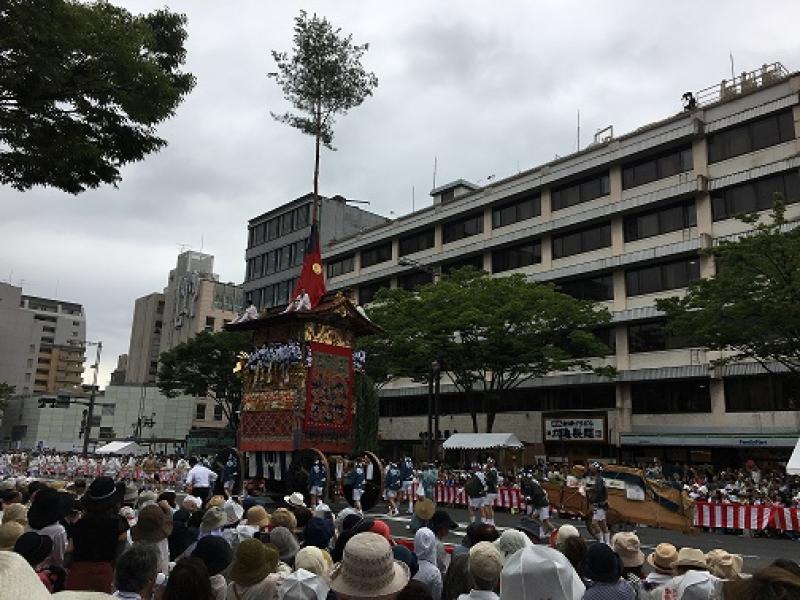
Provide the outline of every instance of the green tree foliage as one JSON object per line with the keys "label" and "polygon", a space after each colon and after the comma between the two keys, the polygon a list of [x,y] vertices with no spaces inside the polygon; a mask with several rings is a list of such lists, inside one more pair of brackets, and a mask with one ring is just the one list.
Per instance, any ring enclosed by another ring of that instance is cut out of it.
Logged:
{"label": "green tree foliage", "polygon": [[298,113],[271,114],[277,120],[315,138],[315,155],[313,189],[316,198],[319,192],[320,145],[333,150],[335,115],[346,114],[348,110],[361,104],[372,92],[378,83],[377,77],[362,66],[361,60],[369,44],[353,44],[352,35],[344,35],[327,20],[314,14],[309,18],[305,11],[301,11],[295,19],[292,54],[273,50],[272,54],[277,66],[277,71],[269,74],[283,90],[284,97],[297,109]]}
{"label": "green tree foliage", "polygon": [[355,388],[357,406],[356,433],[356,450],[378,452],[378,397],[375,385],[371,379],[366,374],[360,373],[356,375]]}
{"label": "green tree foliage", "polygon": [[158,375],[158,385],[161,392],[170,397],[186,394],[202,397],[210,397],[221,407],[231,429],[236,430],[238,423],[238,411],[241,404],[243,385],[241,376],[233,371],[239,353],[251,345],[251,335],[224,331],[216,333],[202,332],[190,340],[160,355],[161,366]]}
{"label": "green tree foliage", "polygon": [[366,338],[361,342],[368,355],[367,370],[378,382],[402,376],[422,383],[430,381],[432,360],[438,361],[444,374],[465,396],[470,408],[474,431],[478,431],[477,413],[486,413],[486,431],[492,431],[497,403],[502,402],[508,391],[528,380],[556,371],[586,370],[613,377],[613,369],[592,366],[588,357],[606,355],[610,351],[591,331],[610,321],[609,311],[558,292],[553,285],[530,282],[521,274],[495,278],[466,267],[437,282],[423,286],[413,292],[400,289],[382,290],[368,310],[371,319],[385,330],[385,335]]}
{"label": "green tree foliage", "polygon": [[15,394],[15,387],[5,382],[0,382],[0,410],[4,410],[6,406],[7,401]]}
{"label": "green tree foliage", "polygon": [[715,277],[693,282],[684,298],[670,298],[656,301],[658,308],[666,312],[671,330],[692,344],[725,353],[713,363],[720,365],[745,359],[758,361],[770,371],[776,362],[795,374],[800,374],[800,228],[789,228],[785,222],[782,198],[778,197],[770,222],[759,222],[754,215],[739,217],[743,221],[754,226],[752,233],[730,240],[722,240],[706,253],[715,256],[718,267]]}
{"label": "green tree foliage", "polygon": [[167,143],[155,134],[155,126],[171,115],[196,82],[192,74],[179,71],[185,59],[186,17],[164,9],[140,16],[105,1],[85,2],[74,0],[5,0],[0,8],[0,181],[23,191],[37,185],[51,186],[73,194],[104,184],[120,181],[119,167],[160,149]]}

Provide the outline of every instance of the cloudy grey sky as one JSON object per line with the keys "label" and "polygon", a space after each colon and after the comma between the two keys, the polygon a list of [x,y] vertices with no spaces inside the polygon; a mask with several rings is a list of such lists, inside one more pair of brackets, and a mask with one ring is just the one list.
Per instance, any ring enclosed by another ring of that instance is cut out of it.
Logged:
{"label": "cloudy grey sky", "polygon": [[[321,193],[372,201],[370,209],[387,216],[410,213],[412,185],[416,188],[417,208],[428,202],[434,156],[438,156],[438,183],[462,177],[476,182],[488,176],[505,177],[576,149],[576,110],[581,111],[584,146],[596,130],[612,124],[617,135],[680,110],[680,94],[708,86],[729,75],[731,51],[737,72],[780,60],[792,71],[800,67],[795,23],[800,22],[800,2],[704,1],[528,1],[408,0],[403,2],[254,0],[166,0],[171,9],[188,14],[188,69],[197,76],[197,87],[160,131],[170,144],[165,150],[125,169],[118,189],[104,187],[75,197],[43,188],[23,193],[0,187],[0,280],[24,281],[24,292],[79,302],[86,307],[89,339],[105,342],[101,381],[104,386],[119,354],[127,351],[134,298],[161,289],[182,243],[214,254],[221,279],[242,283],[247,219],[311,190],[313,140],[271,119],[268,112],[288,108],[277,87],[265,74],[274,68],[268,49],[290,49],[293,18],[301,8],[324,15],[360,42],[371,42],[365,63],[381,80],[374,97],[339,121],[336,132],[338,152],[322,155]],[[114,1],[136,13],[163,7],[164,0]]]}

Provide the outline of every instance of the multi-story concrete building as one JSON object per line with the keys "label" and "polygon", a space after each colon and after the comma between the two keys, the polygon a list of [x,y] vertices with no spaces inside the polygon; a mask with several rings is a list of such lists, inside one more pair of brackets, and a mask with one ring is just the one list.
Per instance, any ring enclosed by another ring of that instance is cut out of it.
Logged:
{"label": "multi-story concrete building", "polygon": [[14,386],[17,394],[55,393],[79,389],[82,381],[86,324],[83,307],[79,304],[58,300],[22,295],[22,288],[5,283],[0,283],[0,380]]}
{"label": "multi-story concrete building", "polygon": [[126,379],[128,359],[128,354],[120,354],[118,357],[118,361],[115,370],[111,373],[110,380],[110,385],[124,385]]}
{"label": "multi-story concrete building", "polygon": [[[308,194],[251,219],[248,224],[248,246],[246,252],[246,273],[243,287],[246,299],[260,309],[286,304],[298,278],[303,259],[306,242],[310,232],[313,194]],[[320,241],[322,246],[337,238],[342,238],[387,222],[386,218],[347,204],[347,200],[339,195],[331,198],[320,197],[319,207]]]}
{"label": "multi-story concrete building", "polygon": [[222,283],[213,271],[214,256],[194,251],[184,251],[178,257],[176,267],[169,272],[167,285],[162,292],[155,292],[136,299],[131,331],[125,384],[154,384],[157,378],[159,354],[189,340],[201,331],[219,332],[244,306],[242,287],[232,283]]}
{"label": "multi-story concrete building", "polygon": [[[682,294],[692,280],[715,275],[715,260],[699,251],[744,234],[750,227],[733,217],[745,211],[769,212],[775,191],[784,194],[792,227],[800,216],[799,146],[800,116],[800,75],[788,73],[777,63],[706,89],[687,99],[686,110],[621,136],[599,139],[583,150],[484,187],[461,181],[433,190],[434,205],[346,239],[333,240],[324,250],[328,290],[351,289],[366,304],[382,286],[411,288],[467,263],[493,274],[524,273],[532,280],[556,283],[566,293],[601,303],[613,312],[613,325],[605,335],[613,354],[596,360],[615,366],[619,375],[613,382],[588,373],[560,374],[524,382],[499,409],[493,430],[514,432],[531,446],[530,454],[557,456],[620,456],[628,460],[654,457],[677,462],[737,462],[746,458],[785,459],[800,430],[800,389],[792,380],[749,362],[713,368],[714,355],[703,348],[691,348],[665,331],[663,315],[655,308],[655,299]],[[381,390],[380,434],[387,447],[406,452],[419,443],[426,426],[427,389],[408,381],[397,381]],[[442,382],[442,433],[471,430],[470,417],[455,388]],[[582,440],[563,440],[579,426]]]}
{"label": "multi-story concrete building", "polygon": [[235,318],[237,311],[242,310],[244,302],[241,286],[231,283],[223,283],[219,281],[219,276],[213,272],[214,256],[193,251],[187,251],[179,254],[176,268],[170,271],[167,285],[164,290],[164,311],[159,354],[169,350],[181,343],[187,342],[198,333],[203,331],[216,332],[222,330],[224,324]]}
{"label": "multi-story concrete building", "polygon": [[158,362],[161,340],[165,299],[163,293],[155,292],[137,299],[135,303],[125,378],[125,383],[138,384],[150,384],[155,383],[158,370]]}
{"label": "multi-story concrete building", "polygon": [[[191,396],[181,395],[175,398],[167,398],[154,386],[111,385],[97,396],[91,431],[91,449],[106,442],[121,439],[134,439],[156,451],[174,452],[177,447],[185,448],[194,415],[196,399]],[[81,451],[83,442],[79,435],[88,397],[86,393],[62,394],[56,395],[41,395],[13,398],[6,408],[0,433],[0,447],[29,449],[41,446],[61,451]]]}

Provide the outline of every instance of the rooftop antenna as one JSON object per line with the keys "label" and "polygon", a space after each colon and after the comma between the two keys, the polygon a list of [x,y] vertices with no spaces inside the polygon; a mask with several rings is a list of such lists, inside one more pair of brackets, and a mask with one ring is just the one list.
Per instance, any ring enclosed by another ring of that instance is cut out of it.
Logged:
{"label": "rooftop antenna", "polygon": [[176,243],[176,244],[179,248],[179,253],[182,253],[186,251],[189,247],[189,245],[188,244],[180,243]]}
{"label": "rooftop antenna", "polygon": [[436,188],[437,166],[438,168],[438,157],[436,156],[434,157],[433,178],[433,185],[432,189]]}
{"label": "rooftop antenna", "polygon": [[576,146],[577,151],[580,151],[581,142],[580,141],[580,130],[581,126],[580,113],[580,109],[578,109],[577,112],[577,148]]}
{"label": "rooftop antenna", "polygon": [[733,86],[733,82],[735,79],[734,58],[731,50],[729,53],[731,69],[731,82]]}
{"label": "rooftop antenna", "polygon": [[201,239],[200,250],[201,253],[203,250],[204,242],[204,238],[202,233],[201,235]]}

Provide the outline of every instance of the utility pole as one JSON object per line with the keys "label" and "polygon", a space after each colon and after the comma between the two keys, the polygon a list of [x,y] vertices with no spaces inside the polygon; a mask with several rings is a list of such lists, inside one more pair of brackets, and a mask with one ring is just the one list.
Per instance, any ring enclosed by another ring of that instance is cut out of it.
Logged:
{"label": "utility pole", "polygon": [[89,443],[90,441],[96,394],[100,361],[102,349],[102,342],[94,342],[84,341],[83,346],[96,346],[96,356],[95,361],[91,368],[94,370],[92,386],[86,416],[86,422],[82,453],[84,458],[88,456]]}

